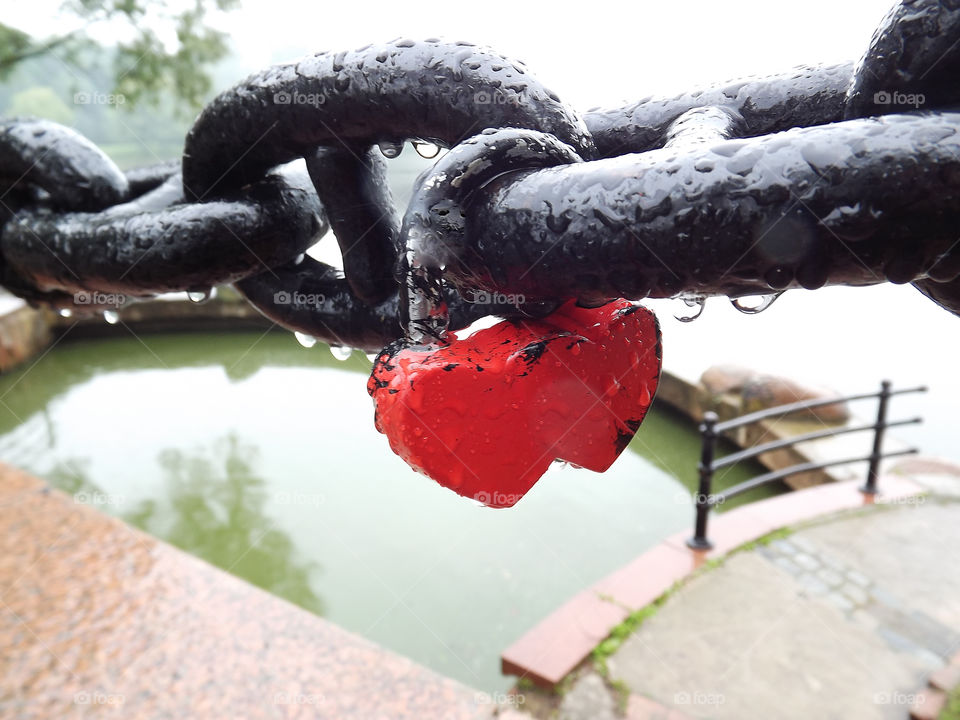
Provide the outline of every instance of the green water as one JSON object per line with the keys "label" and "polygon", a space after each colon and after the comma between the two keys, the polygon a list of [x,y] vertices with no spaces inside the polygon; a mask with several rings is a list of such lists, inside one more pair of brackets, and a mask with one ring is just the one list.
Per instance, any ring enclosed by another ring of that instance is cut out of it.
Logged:
{"label": "green water", "polygon": [[[626,453],[603,475],[556,464],[515,509],[497,511],[476,506],[409,470],[372,426],[373,407],[364,387],[370,363],[358,353],[345,363],[334,360],[325,345],[305,350],[287,332],[133,336],[118,326],[118,338],[60,343],[31,367],[0,378],[0,459],[48,479],[58,488],[257,585],[470,686],[492,691],[505,689],[512,682],[499,674],[499,652],[569,597],[674,532],[692,526],[690,496],[700,444],[691,426],[663,410],[652,411]],[[722,476],[719,488],[746,478],[755,468]]]}

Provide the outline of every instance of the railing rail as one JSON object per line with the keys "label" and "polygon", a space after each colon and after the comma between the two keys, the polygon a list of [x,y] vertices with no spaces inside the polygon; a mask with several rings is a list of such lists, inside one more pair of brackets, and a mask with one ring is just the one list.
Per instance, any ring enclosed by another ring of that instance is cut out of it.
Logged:
{"label": "railing rail", "polygon": [[[887,428],[923,422],[919,417],[891,422],[887,422],[889,400],[892,396],[927,391],[927,387],[923,386],[893,390],[891,382],[884,379],[879,392],[859,394],[836,398],[795,402],[751,413],[721,423],[715,412],[706,412],[700,428],[702,439],[698,491],[695,501],[696,513],[694,535],[686,541],[688,546],[695,549],[708,549],[713,547],[706,534],[710,509],[730,498],[761,486],[799,473],[859,462],[869,462],[866,481],[860,492],[871,495],[878,493],[879,464],[882,459],[917,453],[916,448],[883,453],[883,439]],[[875,398],[879,400],[876,421],[870,424],[819,430],[762,444],[715,459],[717,439],[724,432],[775,417],[779,418],[794,412],[841,403]],[[736,485],[715,496],[712,492],[713,475],[716,470],[771,451],[818,439],[869,430],[875,432],[871,454],[839,460],[801,463],[759,475]]]}
{"label": "railing rail", "polygon": [[867,430],[871,430],[922,423],[922,418],[916,417],[914,418],[886,423],[885,425],[869,424],[839,428],[830,428],[823,430],[815,431],[770,442],[748,448],[738,452],[732,453],[714,461],[713,466],[714,470],[722,468],[765,453],[774,450],[813,440]]}
{"label": "railing rail", "polygon": [[[823,399],[800,401],[758,411],[716,424],[716,432],[722,432],[772,417],[779,417],[801,410],[817,408],[847,402],[882,397],[884,393],[883,384],[879,392],[856,394],[838,398]],[[886,397],[917,392],[926,392],[928,388],[924,386],[894,390],[890,390],[886,393]],[[889,381],[884,381],[887,385],[889,389]]]}

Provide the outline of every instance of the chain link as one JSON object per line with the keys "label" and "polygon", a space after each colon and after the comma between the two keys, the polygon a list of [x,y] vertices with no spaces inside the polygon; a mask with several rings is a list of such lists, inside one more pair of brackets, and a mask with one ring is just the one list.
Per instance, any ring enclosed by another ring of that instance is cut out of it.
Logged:
{"label": "chain link", "polygon": [[[589,305],[610,298],[765,294],[832,284],[912,283],[939,304],[960,315],[960,255],[956,232],[960,219],[960,115],[950,111],[960,105],[960,11],[931,0],[899,3],[883,21],[860,63],[808,68],[580,115],[537,81],[522,64],[468,43],[398,41],[344,53],[323,53],[263,71],[222,94],[205,108],[186,137],[181,169],[172,162],[123,173],[89,140],[53,122],[27,119],[0,121],[0,284],[33,303],[72,308],[76,293],[109,293],[141,297],[232,282],[255,307],[281,325],[337,344],[376,350],[407,332],[413,342],[429,342],[486,314],[540,316],[572,296]],[[386,181],[386,159],[407,139],[452,148],[419,181],[405,212],[397,210]],[[302,254],[332,227],[343,256],[343,273]],[[283,165],[304,157],[307,174]]]}

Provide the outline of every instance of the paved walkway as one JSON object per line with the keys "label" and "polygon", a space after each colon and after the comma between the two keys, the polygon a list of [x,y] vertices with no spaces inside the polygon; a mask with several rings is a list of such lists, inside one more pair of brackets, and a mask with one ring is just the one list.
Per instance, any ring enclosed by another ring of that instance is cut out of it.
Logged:
{"label": "paved walkway", "polygon": [[[840,719],[906,718],[917,693],[929,676],[960,650],[960,478],[946,474],[913,476],[931,490],[931,494],[894,506],[879,506],[829,519],[797,530],[783,539],[729,556],[720,567],[702,573],[671,594],[663,606],[634,632],[607,661],[607,681],[590,665],[575,673],[555,716],[564,720],[603,720],[619,717],[641,718]],[[545,717],[534,700],[525,709]]]}

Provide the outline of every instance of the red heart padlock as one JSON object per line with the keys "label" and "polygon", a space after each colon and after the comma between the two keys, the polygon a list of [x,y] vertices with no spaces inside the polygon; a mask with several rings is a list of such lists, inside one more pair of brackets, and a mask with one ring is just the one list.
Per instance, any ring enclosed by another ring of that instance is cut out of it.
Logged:
{"label": "red heart padlock", "polygon": [[379,353],[367,386],[375,404],[377,429],[388,436],[391,447],[409,466],[460,494],[493,507],[511,507],[535,484],[555,458],[599,472],[605,471],[628,444],[646,414],[656,390],[661,366],[660,329],[653,313],[626,300],[616,300],[597,308],[581,308],[572,300],[538,321],[505,320],[461,339],[452,332],[446,345],[412,347],[396,344]]}

